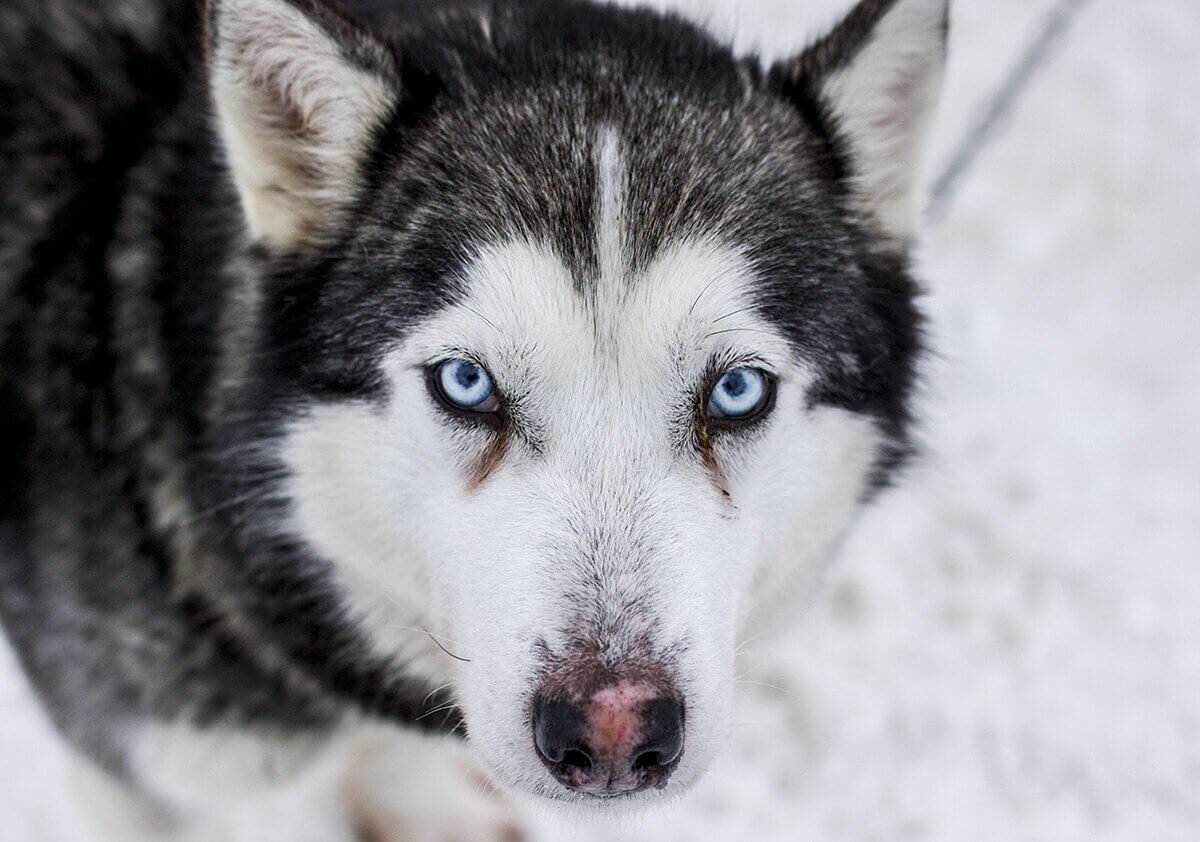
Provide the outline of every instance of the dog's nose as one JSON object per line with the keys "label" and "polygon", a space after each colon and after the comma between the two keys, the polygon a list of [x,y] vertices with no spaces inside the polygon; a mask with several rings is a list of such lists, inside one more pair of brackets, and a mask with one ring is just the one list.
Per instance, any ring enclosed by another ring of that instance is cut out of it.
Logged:
{"label": "dog's nose", "polygon": [[571,789],[602,797],[631,793],[654,786],[664,787],[682,753],[684,740],[684,706],[679,700],[647,686],[621,683],[599,690],[582,702],[537,695],[534,700],[533,717],[534,742],[540,757],[557,779]]}

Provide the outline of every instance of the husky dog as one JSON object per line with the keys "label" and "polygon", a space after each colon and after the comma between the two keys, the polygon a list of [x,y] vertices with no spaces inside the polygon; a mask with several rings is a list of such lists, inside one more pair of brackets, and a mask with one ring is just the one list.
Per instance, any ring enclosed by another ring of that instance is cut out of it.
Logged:
{"label": "husky dog", "polygon": [[186,817],[216,810],[251,781],[284,774],[357,732],[459,731],[485,773],[502,787],[578,804],[633,804],[684,791],[702,774],[728,733],[735,642],[794,614],[861,505],[887,484],[910,450],[910,404],[922,339],[909,265],[919,152],[944,65],[948,0],[862,0],[828,35],[795,57],[764,68],[677,16],[563,0],[344,0],[6,0],[0,30],[0,610],[10,642],[51,718],[81,754],[148,802]]}

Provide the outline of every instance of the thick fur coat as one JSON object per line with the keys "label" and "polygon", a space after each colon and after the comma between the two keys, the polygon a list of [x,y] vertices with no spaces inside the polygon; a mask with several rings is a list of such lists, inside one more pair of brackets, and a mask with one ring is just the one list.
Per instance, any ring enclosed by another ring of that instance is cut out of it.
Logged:
{"label": "thick fur coat", "polygon": [[[362,722],[467,733],[488,773],[505,785],[568,801],[589,797],[529,733],[543,696],[591,705],[607,687],[656,687],[678,706],[681,752],[637,799],[682,789],[703,772],[726,730],[733,651],[739,636],[788,618],[816,579],[859,506],[884,486],[910,452],[910,401],[923,341],[908,262],[920,141],[944,63],[945,0],[863,0],[830,35],[793,59],[764,68],[675,16],[560,0],[431,4],[389,0],[212,0],[9,0],[0,26],[0,618],[35,688],[66,737],[119,779],[163,802],[164,745],[240,733],[265,745],[316,744]],[[486,415],[447,405],[438,367],[462,358],[486,372],[498,402]],[[770,396],[745,424],[713,414],[712,391],[729,371],[760,372]]]}

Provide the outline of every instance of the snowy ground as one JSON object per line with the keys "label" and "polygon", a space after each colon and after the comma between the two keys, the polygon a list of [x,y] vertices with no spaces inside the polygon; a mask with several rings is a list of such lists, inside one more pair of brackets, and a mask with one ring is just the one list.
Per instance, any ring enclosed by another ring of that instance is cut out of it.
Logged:
{"label": "snowy ground", "polygon": [[[947,217],[930,230],[921,255],[941,355],[930,377],[927,464],[863,519],[821,601],[785,639],[748,645],[737,724],[718,768],[684,804],[618,828],[543,820],[540,839],[617,840],[775,840],[1193,842],[1200,838],[1200,374],[1200,6],[1193,0],[1096,0],[1085,8],[1063,48],[971,171]],[[0,656],[0,840],[74,842],[87,838],[64,792],[62,754],[4,652]],[[961,134],[978,99],[995,86],[1052,0],[959,0],[947,92],[930,156],[935,169]],[[711,2],[702,7],[741,42],[779,51],[799,41],[843,1],[753,0],[734,13]]]}

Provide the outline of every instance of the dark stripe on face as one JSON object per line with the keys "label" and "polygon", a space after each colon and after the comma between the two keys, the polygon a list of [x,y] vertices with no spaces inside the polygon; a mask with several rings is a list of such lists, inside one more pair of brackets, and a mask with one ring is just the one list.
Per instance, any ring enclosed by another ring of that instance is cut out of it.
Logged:
{"label": "dark stripe on face", "polygon": [[469,477],[467,492],[476,492],[502,464],[510,448],[511,434],[505,429],[494,434],[488,444],[474,464]]}

